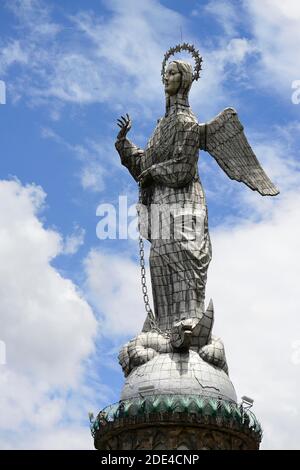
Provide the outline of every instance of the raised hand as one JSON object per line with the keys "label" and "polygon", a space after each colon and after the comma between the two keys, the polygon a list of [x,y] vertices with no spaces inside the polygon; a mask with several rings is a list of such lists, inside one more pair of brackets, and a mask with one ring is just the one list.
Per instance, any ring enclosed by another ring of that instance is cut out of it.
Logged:
{"label": "raised hand", "polygon": [[121,117],[122,118],[117,120],[117,124],[121,129],[118,134],[117,137],[117,139],[121,139],[125,138],[127,134],[131,128],[132,123],[129,115],[126,112],[126,117],[121,116]]}

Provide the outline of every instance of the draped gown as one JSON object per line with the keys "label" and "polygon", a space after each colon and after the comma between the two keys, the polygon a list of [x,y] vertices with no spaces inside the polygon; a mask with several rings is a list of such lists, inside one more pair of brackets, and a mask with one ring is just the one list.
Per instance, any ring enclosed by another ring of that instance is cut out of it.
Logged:
{"label": "draped gown", "polygon": [[[116,147],[120,155],[122,164],[126,167],[137,182],[142,177],[139,206],[145,209],[149,223],[147,233],[142,233],[151,242],[150,257],[150,267],[155,316],[158,327],[163,331],[169,331],[175,322],[187,318],[201,318],[204,310],[205,288],[208,268],[211,258],[211,247],[208,226],[206,201],[198,173],[198,155],[202,137],[200,125],[189,107],[177,106],[170,109],[167,115],[159,121],[144,151],[125,138],[116,141]],[[160,213],[159,224],[153,224],[154,213]],[[176,210],[167,211],[171,208]]]}

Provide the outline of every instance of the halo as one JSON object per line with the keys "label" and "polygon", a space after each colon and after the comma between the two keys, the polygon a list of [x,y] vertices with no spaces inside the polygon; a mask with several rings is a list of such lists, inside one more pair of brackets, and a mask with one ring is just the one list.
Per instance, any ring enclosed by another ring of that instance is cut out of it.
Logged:
{"label": "halo", "polygon": [[169,49],[164,56],[163,62],[162,63],[162,67],[161,71],[162,81],[164,84],[164,79],[166,64],[169,58],[176,53],[181,51],[184,50],[189,52],[193,57],[195,61],[194,72],[192,78],[193,81],[198,80],[200,76],[201,64],[203,60],[198,50],[195,49],[194,45],[193,45],[186,43],[182,43],[184,44],[179,44]]}

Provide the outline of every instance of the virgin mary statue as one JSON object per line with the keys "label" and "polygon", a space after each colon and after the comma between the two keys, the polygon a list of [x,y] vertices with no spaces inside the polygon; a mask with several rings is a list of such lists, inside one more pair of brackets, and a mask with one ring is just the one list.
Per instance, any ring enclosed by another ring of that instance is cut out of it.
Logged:
{"label": "virgin mary statue", "polygon": [[[164,59],[162,73],[166,99],[166,113],[159,121],[144,150],[139,148],[128,140],[126,136],[131,127],[131,121],[128,115],[119,120],[120,131],[117,137],[116,148],[123,163],[140,186],[140,213],[145,213],[145,207],[149,222],[147,233],[141,232],[151,242],[150,257],[150,267],[154,306],[154,318],[157,328],[163,333],[169,333],[175,325],[184,320],[199,321],[205,313],[204,307],[207,272],[211,257],[211,244],[209,235],[206,202],[198,171],[198,149],[208,151],[230,178],[244,183],[253,190],[257,190],[263,195],[277,195],[278,191],[263,170],[247,141],[235,109],[227,108],[207,124],[199,124],[189,105],[189,94],[193,81],[199,78],[202,59],[192,45],[183,44],[169,50]],[[174,60],[167,65],[168,57],[181,50],[186,50],[192,54],[196,63],[194,68],[187,62],[180,60]]]}

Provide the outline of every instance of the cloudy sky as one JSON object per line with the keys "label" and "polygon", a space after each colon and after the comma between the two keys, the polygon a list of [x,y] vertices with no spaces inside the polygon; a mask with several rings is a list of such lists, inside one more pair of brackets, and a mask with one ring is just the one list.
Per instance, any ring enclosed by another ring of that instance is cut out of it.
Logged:
{"label": "cloudy sky", "polygon": [[188,2],[165,0],[0,0],[0,101],[4,103],[4,82],[6,87],[6,104],[0,104],[1,139],[0,182],[0,359],[0,449],[90,449],[93,444],[89,431],[88,414],[118,400],[123,380],[117,357],[119,346],[140,330],[144,316],[139,280],[137,241],[98,239],[96,231],[101,213],[99,204],[114,204],[117,214],[119,197],[127,194],[129,206],[135,202],[137,194],[136,184],[122,166],[114,148],[117,116],[128,111],[133,121],[131,137],[141,148],[145,145],[159,117],[164,113],[164,95],[160,80],[161,61],[166,50],[182,40],[194,43],[203,56],[203,74],[191,91],[191,105],[200,122],[208,121],[227,106],[236,107],[251,144],[268,174],[281,191],[277,198],[265,198],[227,177],[208,154],[200,152],[199,172],[206,191],[213,251],[207,290],[207,301],[212,296],[215,306],[215,330],[224,340],[232,379],[239,397],[245,394],[255,399],[255,411],[264,428],[263,449],[299,449],[300,330],[299,325],[300,303],[300,163],[298,154],[300,139],[300,67],[298,49],[300,41],[300,3],[296,0],[192,0]]}

